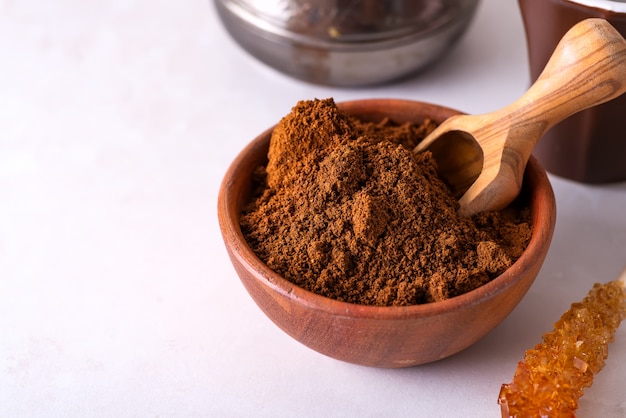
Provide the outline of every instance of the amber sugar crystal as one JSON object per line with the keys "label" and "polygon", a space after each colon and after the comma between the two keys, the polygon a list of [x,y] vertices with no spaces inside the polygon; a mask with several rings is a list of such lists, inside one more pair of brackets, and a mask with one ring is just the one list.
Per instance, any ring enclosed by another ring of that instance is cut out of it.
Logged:
{"label": "amber sugar crystal", "polygon": [[570,308],[554,325],[554,330],[543,336],[543,342],[526,351],[524,359],[519,363],[512,382],[508,384],[503,384],[498,399],[503,417],[507,418],[548,417],[552,418],[575,417],[579,399],[583,394],[583,389],[591,385],[594,377],[603,367],[608,354],[608,344],[613,341],[615,332],[621,322],[626,316],[626,294],[623,281],[613,281],[603,284],[595,284],[583,300],[572,304]]}

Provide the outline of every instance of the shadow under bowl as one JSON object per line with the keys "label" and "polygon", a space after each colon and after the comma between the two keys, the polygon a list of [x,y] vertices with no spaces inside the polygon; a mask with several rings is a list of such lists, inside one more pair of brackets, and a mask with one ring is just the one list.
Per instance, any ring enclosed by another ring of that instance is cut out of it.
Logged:
{"label": "shadow under bowl", "polygon": [[[523,298],[538,274],[549,248],[555,225],[556,209],[554,193],[544,170],[533,157],[528,161],[519,202],[529,206],[532,215],[533,230],[529,245],[518,260],[506,271],[488,283],[468,293],[443,301],[421,305],[397,307],[381,307],[352,304],[327,298],[300,288],[273,271],[256,256],[247,243],[241,231],[239,221],[243,206],[249,201],[255,168],[266,163],[272,129],[268,129],[253,140],[234,160],[225,175],[218,195],[218,215],[222,236],[231,261],[241,281],[255,302],[272,321],[293,338],[312,349],[331,357],[347,362],[367,366],[393,368],[413,366],[436,361],[457,353],[474,344],[501,323]],[[379,121],[386,117],[397,123],[420,123],[427,118],[439,123],[460,111],[422,102],[391,99],[371,99],[339,103],[339,107],[362,120]]]}

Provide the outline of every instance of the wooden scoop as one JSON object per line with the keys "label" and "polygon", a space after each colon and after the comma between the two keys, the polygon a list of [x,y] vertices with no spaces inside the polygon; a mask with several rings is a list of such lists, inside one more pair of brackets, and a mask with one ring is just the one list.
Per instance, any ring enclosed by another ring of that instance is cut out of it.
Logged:
{"label": "wooden scoop", "polygon": [[480,115],[460,115],[447,119],[415,148],[415,152],[431,151],[438,164],[439,174],[460,200],[459,214],[467,216],[484,211],[502,209],[512,202],[519,193],[526,165],[535,145],[545,132],[555,124],[577,112],[613,99],[626,91],[626,41],[606,20],[594,18],[582,21],[570,29],[561,40],[540,76],[524,95],[512,104],[494,112]]}

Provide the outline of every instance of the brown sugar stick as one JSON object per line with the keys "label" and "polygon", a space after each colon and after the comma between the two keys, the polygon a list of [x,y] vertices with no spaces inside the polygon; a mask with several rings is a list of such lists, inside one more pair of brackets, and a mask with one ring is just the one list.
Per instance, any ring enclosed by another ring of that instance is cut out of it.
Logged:
{"label": "brown sugar stick", "polygon": [[498,400],[503,418],[542,417],[574,417],[584,388],[591,386],[594,376],[601,371],[608,355],[608,344],[613,341],[615,332],[621,322],[626,316],[626,269],[618,279],[604,284],[596,283],[583,300],[572,304],[570,308],[554,325],[554,330],[543,336],[543,342],[526,351],[524,360],[519,363],[512,382],[502,385]]}

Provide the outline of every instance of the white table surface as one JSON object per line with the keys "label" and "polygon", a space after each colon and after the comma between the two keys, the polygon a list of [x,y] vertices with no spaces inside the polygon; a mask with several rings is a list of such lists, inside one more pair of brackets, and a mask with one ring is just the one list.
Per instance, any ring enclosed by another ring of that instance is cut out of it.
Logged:
{"label": "white table surface", "polygon": [[[419,367],[397,370],[367,368],[332,360],[297,343],[270,322],[248,296],[229,262],[221,240],[215,209],[219,183],[230,161],[253,137],[281,119],[299,99],[334,97],[338,101],[371,97],[407,98],[438,103],[472,113],[492,111],[514,100],[528,87],[527,55],[521,19],[516,1],[483,0],[473,24],[461,43],[440,64],[417,77],[384,87],[349,89],[324,87],[296,81],[257,62],[235,44],[223,29],[210,0],[159,1],[0,0],[0,417],[83,417],[336,416],[499,417],[497,397],[501,383],[508,382],[525,350],[534,346],[571,303],[583,297],[594,281],[613,280],[626,262],[626,183],[593,187],[551,177],[558,203],[558,220],[550,254],[528,295],[504,323],[476,345],[451,358]],[[580,417],[626,417],[626,327],[619,330],[606,366],[581,401]]]}

